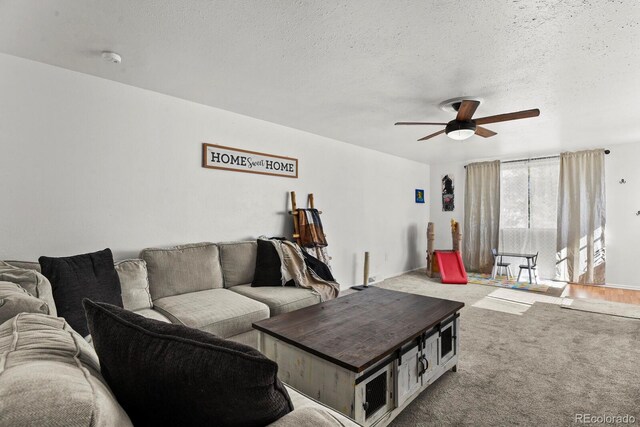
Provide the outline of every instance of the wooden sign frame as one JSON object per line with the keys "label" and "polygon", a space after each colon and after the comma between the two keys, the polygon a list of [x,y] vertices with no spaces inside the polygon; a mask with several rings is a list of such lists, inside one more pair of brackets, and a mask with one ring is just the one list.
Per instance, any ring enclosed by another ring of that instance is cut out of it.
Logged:
{"label": "wooden sign frame", "polygon": [[[298,159],[295,158],[253,151],[215,144],[202,143],[202,166],[203,168],[224,170],[274,176],[298,179],[299,170],[298,167]],[[232,166],[214,166],[210,163],[207,155],[209,152],[208,147],[215,147],[227,151],[241,153],[240,155],[243,159],[241,164],[237,167]],[[286,160],[290,165],[294,165],[295,171],[295,175],[277,171],[269,172],[262,170],[250,170],[253,166],[262,162],[266,163],[268,158],[275,159],[279,166],[283,166],[285,162],[277,162],[278,159]],[[250,156],[244,156],[241,154],[254,154],[263,158],[257,161],[252,161]],[[253,165],[247,167],[247,165]]]}

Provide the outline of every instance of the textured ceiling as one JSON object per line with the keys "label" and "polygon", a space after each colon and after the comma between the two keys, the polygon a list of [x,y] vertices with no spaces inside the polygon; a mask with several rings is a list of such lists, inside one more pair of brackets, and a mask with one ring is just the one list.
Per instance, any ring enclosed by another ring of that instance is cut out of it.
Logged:
{"label": "textured ceiling", "polygon": [[[31,59],[160,92],[426,163],[499,157],[503,158],[553,153],[568,149],[610,146],[640,140],[637,101],[640,97],[640,2],[635,0],[407,1],[342,0],[288,1],[101,0],[85,1],[0,0],[0,52]],[[396,120],[450,120],[454,116],[437,109],[441,100],[464,95],[483,98],[476,116],[540,107],[541,117],[486,126],[499,134],[487,140],[476,136],[462,143],[440,136],[424,143],[415,140],[439,128],[393,127]],[[99,57],[102,50],[115,50],[124,57],[121,65],[108,64]]]}

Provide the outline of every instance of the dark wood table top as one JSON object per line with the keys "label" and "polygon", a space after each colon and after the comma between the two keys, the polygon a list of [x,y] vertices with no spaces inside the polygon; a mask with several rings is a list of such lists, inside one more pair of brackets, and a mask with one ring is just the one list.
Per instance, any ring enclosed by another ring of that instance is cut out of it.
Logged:
{"label": "dark wood table top", "polygon": [[371,286],[369,289],[291,312],[282,314],[253,324],[254,328],[317,356],[354,372],[361,372],[387,356],[408,342],[422,334],[461,309],[464,303],[389,290]]}

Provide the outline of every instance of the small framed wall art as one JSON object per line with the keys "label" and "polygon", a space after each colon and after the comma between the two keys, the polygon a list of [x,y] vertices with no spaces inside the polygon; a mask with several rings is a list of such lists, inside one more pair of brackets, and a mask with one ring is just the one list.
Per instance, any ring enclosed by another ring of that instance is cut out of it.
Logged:
{"label": "small framed wall art", "polygon": [[449,174],[442,176],[442,210],[445,212],[450,212],[454,211],[455,207],[454,200],[454,188],[455,190],[453,176]]}
{"label": "small framed wall art", "polygon": [[415,192],[415,202],[418,203],[425,203],[424,192],[424,190],[422,189],[416,189]]}

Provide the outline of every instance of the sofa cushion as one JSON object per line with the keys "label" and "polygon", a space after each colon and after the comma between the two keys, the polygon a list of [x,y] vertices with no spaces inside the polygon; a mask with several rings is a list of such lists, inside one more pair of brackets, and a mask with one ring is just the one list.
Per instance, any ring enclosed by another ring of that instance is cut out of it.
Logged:
{"label": "sofa cushion", "polygon": [[108,248],[101,251],[67,257],[56,258],[41,256],[39,260],[43,273],[51,283],[59,317],[64,317],[71,327],[83,336],[88,336],[88,331],[84,310],[82,306],[82,299],[87,297],[102,302],[110,303],[122,307],[122,299],[119,279],[114,267],[112,252]]}
{"label": "sofa cushion", "polygon": [[144,317],[160,321],[167,323],[172,323],[171,320],[158,311],[153,309],[148,308],[137,310],[133,312]]}
{"label": "sofa cushion", "polygon": [[19,284],[23,288],[33,296],[38,298],[47,303],[50,315],[57,316],[56,304],[53,298],[52,288],[48,279],[43,275],[34,269],[28,268],[17,267],[8,263],[0,261],[0,280]]}
{"label": "sofa cushion", "polygon": [[274,422],[268,425],[271,427],[287,427],[310,426],[324,426],[359,427],[360,425],[350,418],[327,406],[299,392],[295,389],[285,384],[285,386],[294,406],[295,410]]}
{"label": "sofa cushion", "polygon": [[256,241],[248,241],[244,242],[237,242],[219,243],[220,255],[220,259],[224,280],[224,286],[227,288],[238,285],[252,282],[256,263]]}
{"label": "sofa cushion", "polygon": [[227,289],[212,289],[167,297],[165,297],[154,301],[154,309],[160,312],[167,317],[174,323],[180,324],[212,333],[220,337],[225,338],[252,330],[252,323],[269,318],[269,307],[262,303],[246,297]]}
{"label": "sofa cushion", "polygon": [[226,338],[228,340],[234,341],[251,347],[259,350],[259,333],[255,328],[253,330],[239,334]]}
{"label": "sofa cushion", "polygon": [[293,427],[310,426],[333,427],[344,427],[348,425],[358,426],[358,424],[344,424],[336,419],[333,413],[324,408],[308,407],[297,409],[268,425],[270,427]]}
{"label": "sofa cushion", "polygon": [[321,302],[320,296],[312,291],[308,289],[286,286],[253,287],[250,285],[242,285],[231,288],[232,291],[261,302],[269,306],[271,317],[283,313],[292,311],[312,305],[316,304]]}
{"label": "sofa cushion", "polygon": [[160,298],[193,292],[223,287],[223,280],[219,257],[219,248],[213,243],[202,243],[182,245],[166,249],[159,249],[149,248],[142,251],[140,257],[146,261],[151,296],[154,301]]}
{"label": "sofa cushion", "polygon": [[85,300],[85,307],[95,348],[100,358],[102,373],[135,425],[198,426],[216,425],[237,426],[264,426],[290,412],[293,407],[285,388],[277,377],[278,366],[255,349],[194,329],[147,319],[117,307]]}
{"label": "sofa cushion", "polygon": [[0,325],[18,314],[23,312],[30,313],[34,313],[49,314],[49,310],[47,304],[43,301],[31,295],[23,288],[19,285],[11,282],[6,282],[0,281]]}
{"label": "sofa cushion", "polygon": [[122,294],[123,308],[133,311],[153,307],[151,296],[149,292],[149,285],[145,260],[139,259],[131,259],[122,261],[115,263],[115,269],[119,277]]}
{"label": "sofa cushion", "polygon": [[109,389],[101,375],[98,359],[92,347],[61,318],[38,314],[23,313],[0,325],[0,426],[58,426],[81,427],[108,426],[132,426],[130,420]]}

